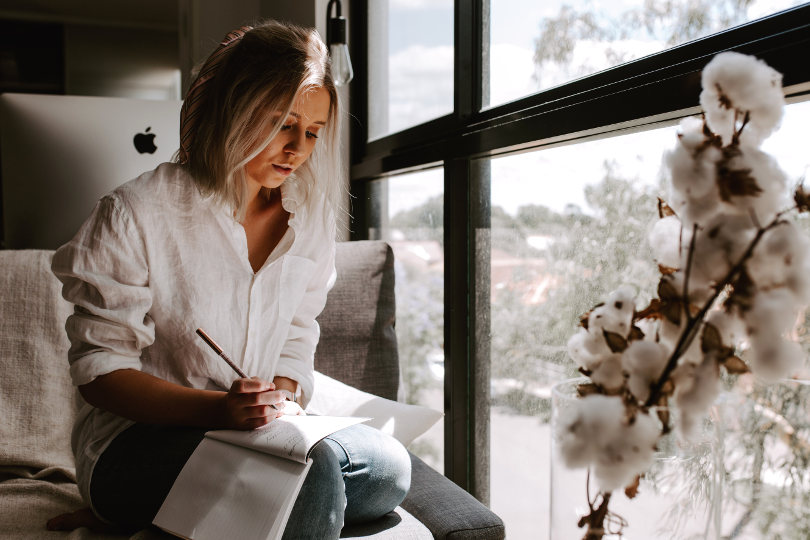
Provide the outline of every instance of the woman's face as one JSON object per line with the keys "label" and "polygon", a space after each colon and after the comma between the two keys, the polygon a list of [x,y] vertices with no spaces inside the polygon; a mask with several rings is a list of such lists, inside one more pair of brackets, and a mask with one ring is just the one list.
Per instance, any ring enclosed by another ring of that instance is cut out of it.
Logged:
{"label": "woman's face", "polygon": [[275,188],[281,185],[287,177],[305,162],[314,149],[320,131],[326,124],[331,103],[329,93],[322,87],[316,87],[300,94],[294,103],[289,116],[285,119],[281,130],[261,152],[246,164],[245,169],[249,184],[257,193],[260,187]]}

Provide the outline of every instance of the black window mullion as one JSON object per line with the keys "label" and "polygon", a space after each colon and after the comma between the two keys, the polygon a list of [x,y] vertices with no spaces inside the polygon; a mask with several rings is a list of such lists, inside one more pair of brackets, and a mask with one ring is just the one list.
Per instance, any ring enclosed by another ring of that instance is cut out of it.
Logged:
{"label": "black window mullion", "polygon": [[[484,502],[489,500],[489,408],[488,394],[489,364],[488,343],[481,343],[477,336],[489,335],[488,298],[484,307],[477,297],[481,280],[489,282],[489,268],[477,266],[476,260],[489,261],[489,244],[483,245],[484,253],[478,253],[477,233],[482,221],[488,220],[488,207],[484,216],[477,195],[482,185],[477,164],[467,158],[455,159],[444,155],[445,311],[445,475]],[[479,0],[455,0],[454,67],[454,118],[460,125],[480,110],[482,102],[482,38],[483,2]]]}

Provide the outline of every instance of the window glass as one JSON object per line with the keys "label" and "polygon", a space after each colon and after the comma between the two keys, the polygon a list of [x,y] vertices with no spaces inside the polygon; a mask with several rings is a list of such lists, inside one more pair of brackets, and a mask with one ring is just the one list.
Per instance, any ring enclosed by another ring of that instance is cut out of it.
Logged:
{"label": "window glass", "polygon": [[[376,181],[373,189],[383,206],[379,233],[372,236],[384,239],[391,244],[395,257],[396,307],[396,328],[401,369],[401,385],[400,400],[444,411],[444,354],[443,350],[444,334],[444,261],[443,220],[443,169],[436,169],[393,177]],[[409,449],[439,471],[443,471],[444,430],[441,419],[426,433],[411,443]]]}
{"label": "window glass", "polygon": [[485,39],[489,44],[488,58],[484,57],[484,106],[497,105],[702,37],[748,22],[803,3],[798,0],[671,0],[664,1],[626,0],[607,2],[596,0],[558,0],[539,2],[535,0],[490,0],[488,4],[490,24]]}
{"label": "window glass", "polygon": [[[647,234],[657,217],[657,196],[666,197],[666,181],[660,164],[663,153],[675,145],[677,126],[667,125],[657,129],[489,160],[491,171],[491,389],[490,434],[491,508],[503,518],[512,538],[548,538],[550,457],[550,387],[559,380],[578,375],[566,351],[566,342],[577,328],[579,317],[621,284],[635,284],[642,305],[653,295],[659,275],[648,245]],[[775,156],[793,185],[807,175],[810,160],[804,148],[806,126],[810,119],[810,102],[788,106],[781,130],[768,139],[763,149]]]}
{"label": "window glass", "polygon": [[368,135],[370,141],[453,112],[454,46],[453,0],[376,0],[369,3],[368,88],[369,121]]}

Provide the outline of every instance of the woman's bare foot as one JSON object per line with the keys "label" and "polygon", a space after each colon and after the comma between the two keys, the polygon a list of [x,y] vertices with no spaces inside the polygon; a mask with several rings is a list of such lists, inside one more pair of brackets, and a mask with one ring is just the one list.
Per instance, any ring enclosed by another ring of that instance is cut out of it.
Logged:
{"label": "woman's bare foot", "polygon": [[114,533],[118,531],[115,527],[100,520],[92,511],[88,506],[76,511],[59,515],[48,520],[46,524],[47,530],[58,531],[71,531],[84,526],[94,532],[103,533]]}

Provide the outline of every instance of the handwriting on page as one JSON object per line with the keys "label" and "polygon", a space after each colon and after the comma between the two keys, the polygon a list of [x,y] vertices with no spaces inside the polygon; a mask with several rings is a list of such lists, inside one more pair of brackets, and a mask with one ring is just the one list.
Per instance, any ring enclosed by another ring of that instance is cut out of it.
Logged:
{"label": "handwriting on page", "polygon": [[273,448],[276,454],[291,457],[296,455],[296,449],[307,446],[307,439],[306,435],[295,422],[287,421],[287,417],[282,417],[263,428],[258,429],[246,433],[246,440],[249,445],[261,448]]}
{"label": "handwriting on page", "polygon": [[342,428],[367,420],[367,418],[316,416],[283,416],[260,428],[250,431],[224,430],[216,430],[207,432],[205,436],[304,463],[311,448],[324,437]]}

